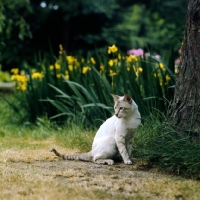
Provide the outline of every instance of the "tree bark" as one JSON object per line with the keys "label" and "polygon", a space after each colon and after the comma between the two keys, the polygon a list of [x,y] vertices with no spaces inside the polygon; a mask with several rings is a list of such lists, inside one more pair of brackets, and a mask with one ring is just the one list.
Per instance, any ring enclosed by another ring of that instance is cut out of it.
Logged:
{"label": "tree bark", "polygon": [[183,44],[182,48],[181,59],[178,69],[178,73],[176,79],[174,99],[169,114],[170,119],[172,119],[174,124],[178,127],[179,130],[183,132],[187,131],[196,132],[200,127],[200,0],[188,0],[188,6],[184,38]]}

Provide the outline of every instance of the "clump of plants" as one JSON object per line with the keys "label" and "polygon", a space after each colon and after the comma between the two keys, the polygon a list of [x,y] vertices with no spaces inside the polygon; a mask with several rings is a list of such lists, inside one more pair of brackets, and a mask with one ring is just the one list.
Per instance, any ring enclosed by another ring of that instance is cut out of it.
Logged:
{"label": "clump of plants", "polygon": [[136,158],[138,166],[152,167],[156,167],[156,168],[174,175],[179,175],[188,178],[200,179],[200,174],[199,170],[200,166],[200,137],[199,133],[194,134],[189,132],[185,133],[185,134],[178,132],[176,127],[169,121],[165,115],[155,110],[152,115],[145,120],[143,125],[138,132],[135,138],[134,147],[134,155]]}
{"label": "clump of plants", "polygon": [[21,72],[17,68],[11,70],[12,73],[11,80],[15,82],[17,91],[16,96],[17,102],[9,102],[16,113],[20,113],[23,109],[25,114],[23,120],[34,122],[38,119],[36,118],[44,115],[51,119],[61,123],[69,118],[78,118],[84,123],[90,125],[98,125],[112,114],[112,100],[110,93],[121,95],[128,93],[137,103],[142,116],[146,116],[151,112],[153,107],[165,112],[168,105],[166,100],[173,94],[173,90],[168,87],[174,84],[174,61],[165,60],[165,65],[160,57],[145,53],[141,49],[129,51],[128,54],[123,54],[116,45],[109,46],[105,52],[95,52],[94,55],[88,55],[87,57],[67,55],[60,44],[59,58],[57,58],[53,55],[49,57],[45,57],[36,62],[40,63],[34,67],[27,67]]}

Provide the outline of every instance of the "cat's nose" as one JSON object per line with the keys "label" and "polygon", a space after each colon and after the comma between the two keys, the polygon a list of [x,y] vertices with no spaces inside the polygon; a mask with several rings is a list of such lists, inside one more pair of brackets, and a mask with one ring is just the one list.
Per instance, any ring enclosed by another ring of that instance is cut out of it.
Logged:
{"label": "cat's nose", "polygon": [[114,115],[116,115],[116,117],[118,117],[118,113]]}

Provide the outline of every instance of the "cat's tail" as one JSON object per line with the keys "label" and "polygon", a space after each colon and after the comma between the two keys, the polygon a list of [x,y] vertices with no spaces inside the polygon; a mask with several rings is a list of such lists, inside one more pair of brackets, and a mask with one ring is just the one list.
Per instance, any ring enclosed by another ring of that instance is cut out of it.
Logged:
{"label": "cat's tail", "polygon": [[92,161],[93,159],[92,153],[91,151],[86,153],[71,155],[65,155],[60,153],[56,150],[55,149],[51,149],[50,152],[54,152],[56,156],[57,155],[59,157],[60,157],[64,160],[75,160],[88,161]]}

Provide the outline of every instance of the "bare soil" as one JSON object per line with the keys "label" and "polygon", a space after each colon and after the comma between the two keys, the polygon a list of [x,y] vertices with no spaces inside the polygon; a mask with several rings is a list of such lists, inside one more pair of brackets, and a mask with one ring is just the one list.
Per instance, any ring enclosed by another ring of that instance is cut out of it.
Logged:
{"label": "bare soil", "polygon": [[[175,177],[168,176],[155,172],[140,170],[134,165],[126,165],[122,163],[116,163],[113,166],[101,165],[89,162],[75,161],[64,161],[57,157],[47,149],[31,150],[24,150],[11,149],[0,152],[0,199],[4,200],[11,199],[15,200],[28,199],[46,199],[44,200],[67,199],[81,200],[90,199],[163,199],[178,199],[182,200],[187,199],[199,199],[198,193],[194,193],[197,189],[196,182]],[[70,154],[74,153],[74,151],[64,149],[60,147],[58,149],[62,152]],[[190,190],[193,196],[186,192],[186,190]]]}

